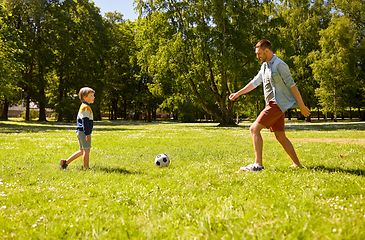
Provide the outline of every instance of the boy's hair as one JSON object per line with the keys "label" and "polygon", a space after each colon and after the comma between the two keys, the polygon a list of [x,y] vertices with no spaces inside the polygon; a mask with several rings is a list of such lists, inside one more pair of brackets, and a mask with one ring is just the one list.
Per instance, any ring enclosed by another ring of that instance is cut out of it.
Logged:
{"label": "boy's hair", "polygon": [[80,89],[79,93],[79,97],[82,102],[85,96],[86,97],[89,95],[87,94],[94,93],[96,92],[91,88],[87,87],[84,87]]}
{"label": "boy's hair", "polygon": [[269,40],[263,39],[264,40],[260,40],[256,45],[255,48],[264,49],[262,50],[266,49],[269,49],[271,52],[272,50],[271,42]]}

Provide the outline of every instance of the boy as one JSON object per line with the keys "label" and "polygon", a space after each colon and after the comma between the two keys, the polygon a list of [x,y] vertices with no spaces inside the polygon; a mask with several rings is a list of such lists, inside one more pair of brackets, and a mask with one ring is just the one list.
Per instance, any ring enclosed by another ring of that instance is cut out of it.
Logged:
{"label": "boy", "polygon": [[263,140],[260,132],[264,127],[268,128],[275,133],[276,138],[290,157],[293,163],[292,167],[301,167],[301,164],[297,156],[293,146],[285,134],[285,128],[284,123],[286,110],[293,107],[299,107],[302,114],[306,117],[310,115],[310,111],[304,104],[300,93],[293,79],[287,64],[280,59],[273,53],[270,41],[263,39],[255,47],[255,51],[256,55],[263,63],[259,72],[246,86],[237,92],[230,95],[229,98],[232,102],[238,97],[251,91],[259,85],[263,84],[266,106],[257,118],[255,122],[251,125],[250,130],[253,141],[256,159],[254,164],[251,164],[245,167],[240,168],[241,171],[260,171],[264,169],[262,162]]}
{"label": "boy", "polygon": [[62,159],[60,161],[60,170],[66,169],[69,164],[76,159],[81,156],[83,156],[84,169],[89,169],[89,156],[91,145],[91,134],[93,127],[93,113],[90,104],[94,102],[95,96],[94,97],[95,91],[89,87],[85,87],[80,89],[79,93],[79,97],[82,102],[77,117],[77,131],[76,131],[79,144],[79,148],[80,150],[76,152],[72,155],[66,160]]}

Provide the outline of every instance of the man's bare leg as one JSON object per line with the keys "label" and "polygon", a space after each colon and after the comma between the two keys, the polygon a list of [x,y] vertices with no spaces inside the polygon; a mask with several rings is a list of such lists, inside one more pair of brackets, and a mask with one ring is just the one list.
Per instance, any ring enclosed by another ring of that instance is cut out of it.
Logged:
{"label": "man's bare leg", "polygon": [[250,129],[251,134],[253,142],[255,154],[255,163],[261,166],[263,166],[262,160],[263,144],[263,140],[261,135],[261,131],[265,126],[255,121],[251,126]]}
{"label": "man's bare leg", "polygon": [[301,167],[301,164],[298,158],[294,148],[292,144],[288,138],[286,136],[284,131],[277,131],[279,132],[275,132],[276,139],[277,139],[287,153],[290,157],[296,167]]}

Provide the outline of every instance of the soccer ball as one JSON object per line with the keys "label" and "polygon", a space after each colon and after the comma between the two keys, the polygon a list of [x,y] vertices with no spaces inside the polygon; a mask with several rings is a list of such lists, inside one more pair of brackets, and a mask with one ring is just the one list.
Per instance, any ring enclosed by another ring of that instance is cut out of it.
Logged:
{"label": "soccer ball", "polygon": [[156,156],[155,161],[155,165],[159,167],[165,167],[169,166],[170,161],[168,156],[165,154],[160,154]]}

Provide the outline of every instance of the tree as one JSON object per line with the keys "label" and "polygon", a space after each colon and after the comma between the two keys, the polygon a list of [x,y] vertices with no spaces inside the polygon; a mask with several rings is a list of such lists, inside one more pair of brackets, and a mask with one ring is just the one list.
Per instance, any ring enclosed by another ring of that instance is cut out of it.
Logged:
{"label": "tree", "polygon": [[365,112],[361,117],[361,107],[364,107],[365,103],[365,38],[365,2],[361,0],[334,0],[334,9],[340,13],[346,15],[354,26],[354,30],[356,31],[356,61],[358,64],[359,73],[352,86],[349,87],[347,93],[347,107],[357,107],[359,112],[359,117],[363,120],[365,120]]}
{"label": "tree", "polygon": [[182,94],[192,94],[204,110],[220,122],[220,125],[233,125],[233,102],[229,101],[228,97],[231,92],[235,91],[237,87],[247,83],[247,74],[258,67],[251,64],[254,57],[253,48],[261,36],[260,22],[265,20],[262,5],[257,1],[238,1],[196,0],[182,1],[170,0],[146,1],[138,0],[137,7],[143,17],[138,23],[137,41],[140,48],[139,61],[143,69],[153,76],[156,83],[161,84],[170,81],[176,81],[177,86],[190,85],[190,90]]}
{"label": "tree", "polygon": [[103,92],[103,85],[102,80],[104,76],[106,54],[107,50],[110,46],[104,19],[100,16],[100,10],[91,3],[86,0],[72,0],[56,1],[50,9],[52,16],[52,23],[49,30],[53,34],[53,39],[51,47],[54,55],[52,63],[53,72],[49,77],[54,83],[50,85],[50,101],[57,113],[58,117],[58,121],[75,119],[79,100],[74,97],[78,92],[81,87],[88,86],[97,90],[94,108],[93,106],[95,120],[101,119],[101,115],[99,105],[101,98],[96,97]]}
{"label": "tree", "polygon": [[[106,62],[105,80],[105,86],[104,97],[105,101],[109,107],[111,115],[110,118],[116,120],[118,116],[127,119],[127,111],[131,106],[133,100],[136,99],[138,86],[138,76],[140,70],[135,60],[136,48],[134,41],[134,24],[129,21],[125,21],[122,14],[116,12],[112,13],[107,13],[106,16],[107,23],[111,44]],[[121,107],[121,112],[118,108]]]}
{"label": "tree", "polygon": [[353,25],[348,17],[343,15],[339,16],[335,15],[328,28],[320,32],[321,38],[319,42],[321,47],[321,51],[314,52],[315,61],[311,66],[313,70],[315,79],[319,84],[319,88],[316,89],[316,93],[322,106],[327,111],[332,111],[334,114],[334,120],[337,121],[337,116],[338,106],[346,106],[346,90],[351,86],[357,85],[356,84],[355,80],[358,74],[358,71],[356,57],[356,32]]}
{"label": "tree", "polygon": [[17,41],[17,37],[19,33],[16,29],[6,23],[10,20],[8,20],[8,11],[3,4],[0,4],[0,67],[0,107],[0,120],[8,120],[8,108],[11,103],[9,100],[16,99],[18,98],[18,94],[20,90],[18,83],[20,79],[21,73],[22,64],[15,59],[15,53],[19,51],[19,46],[21,43]]}
{"label": "tree", "polygon": [[[318,83],[314,80],[312,70],[310,67],[312,60],[310,53],[319,49],[319,34],[321,30],[326,29],[330,20],[330,8],[327,1],[321,0],[310,1],[304,0],[286,0],[281,4],[277,4],[274,16],[278,16],[279,22],[278,27],[273,29],[273,33],[277,33],[278,39],[278,44],[281,51],[279,54],[283,60],[287,62],[290,67],[291,71],[301,93],[303,100],[309,108],[317,105],[317,99],[314,97],[316,88],[318,87]],[[310,121],[310,116],[308,116],[306,121]]]}
{"label": "tree", "polygon": [[43,45],[37,41],[41,38],[36,37],[41,34],[41,20],[46,2],[45,0],[38,1],[34,0],[24,1],[26,0],[9,0],[5,2],[11,15],[8,20],[8,24],[12,27],[17,29],[19,33],[18,38],[23,43],[20,47],[20,51],[17,52],[16,57],[18,62],[23,62],[24,66],[22,70],[22,79],[20,83],[24,91],[26,100],[26,120],[29,121],[29,117],[30,103],[32,96],[36,90],[36,85],[37,65],[36,65],[39,60],[37,53],[42,52],[36,50]]}

